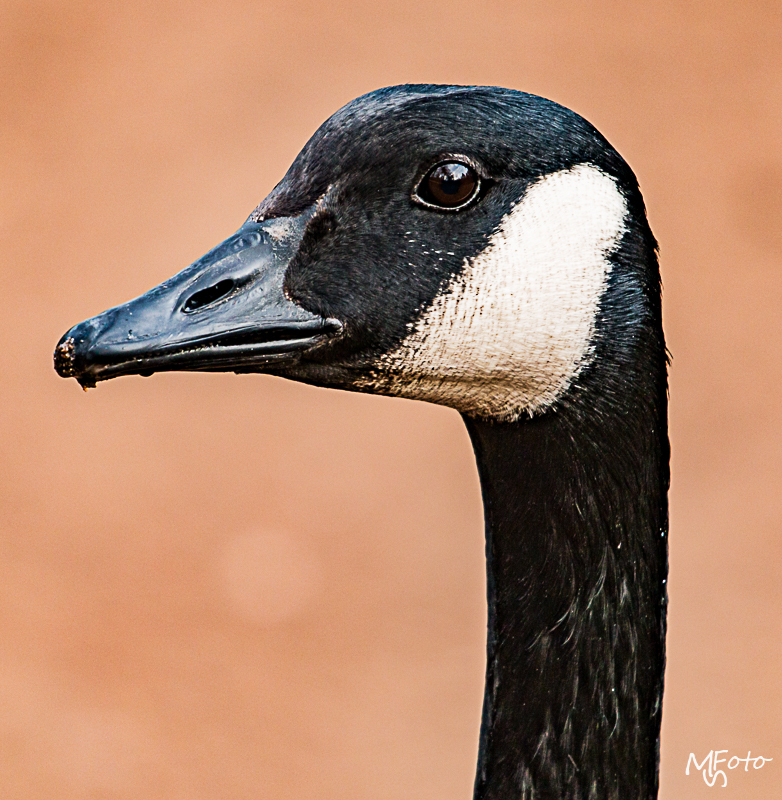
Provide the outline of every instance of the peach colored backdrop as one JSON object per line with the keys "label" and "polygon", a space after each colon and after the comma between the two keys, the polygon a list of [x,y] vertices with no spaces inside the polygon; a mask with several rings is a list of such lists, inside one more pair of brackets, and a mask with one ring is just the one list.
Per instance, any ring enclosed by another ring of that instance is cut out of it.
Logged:
{"label": "peach colored backdrop", "polygon": [[[324,2],[3,0],[0,21],[1,482],[0,517],[0,797],[31,798],[238,798],[470,800],[482,693],[485,604],[480,497],[469,443],[456,412],[421,404],[317,390],[262,376],[170,375],[118,380],[85,394],[51,370],[52,347],[69,325],[140,293],[192,261],[239,226],[323,119],[351,98],[381,85],[420,81],[497,84],[544,94],[581,112],[617,146],[638,174],[662,250],[667,334],[673,355],[671,420],[673,453],[669,663],[663,725],[662,799],[782,797],[782,413],[782,327],[782,5],[778,2]],[[731,770],[727,790],[684,775],[690,751],[701,759],[712,748],[775,758],[760,771]]]}

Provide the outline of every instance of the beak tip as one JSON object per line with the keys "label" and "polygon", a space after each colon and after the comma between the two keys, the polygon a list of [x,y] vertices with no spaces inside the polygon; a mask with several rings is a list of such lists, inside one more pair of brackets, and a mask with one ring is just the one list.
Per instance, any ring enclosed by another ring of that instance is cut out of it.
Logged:
{"label": "beak tip", "polygon": [[54,353],[54,369],[61,378],[75,378],[83,389],[92,388],[96,385],[96,380],[91,371],[86,367],[84,359],[83,336],[85,323],[81,323],[68,331],[56,346]]}
{"label": "beak tip", "polygon": [[75,354],[75,343],[72,336],[67,334],[57,345],[54,352],[54,368],[58,375],[63,378],[76,377]]}

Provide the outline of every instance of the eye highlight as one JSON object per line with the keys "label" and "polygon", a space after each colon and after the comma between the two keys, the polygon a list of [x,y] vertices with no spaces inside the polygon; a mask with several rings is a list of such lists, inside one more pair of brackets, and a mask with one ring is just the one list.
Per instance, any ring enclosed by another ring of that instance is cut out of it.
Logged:
{"label": "eye highlight", "polygon": [[478,194],[480,187],[480,179],[475,169],[465,163],[453,161],[447,161],[439,164],[431,168],[424,176],[413,191],[413,198],[427,207],[451,211],[460,210],[469,204]]}

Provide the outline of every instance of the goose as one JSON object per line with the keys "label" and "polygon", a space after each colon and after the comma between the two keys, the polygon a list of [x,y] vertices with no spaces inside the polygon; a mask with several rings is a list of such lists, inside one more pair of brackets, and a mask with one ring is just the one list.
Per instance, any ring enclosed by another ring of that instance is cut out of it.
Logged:
{"label": "goose", "polygon": [[279,183],[234,234],[186,269],[147,293],[77,325],[55,347],[55,370],[86,388],[113,377],[171,370],[262,372],[321,386],[429,401],[451,407],[463,416],[475,453],[485,513],[488,609],[486,679],[474,796],[478,800],[646,800],[657,797],[666,628],[669,449],[667,430],[667,353],[663,337],[657,249],[636,178],[627,163],[595,128],[572,110],[538,96],[498,87],[403,85],[376,90],[345,105],[318,128]]}

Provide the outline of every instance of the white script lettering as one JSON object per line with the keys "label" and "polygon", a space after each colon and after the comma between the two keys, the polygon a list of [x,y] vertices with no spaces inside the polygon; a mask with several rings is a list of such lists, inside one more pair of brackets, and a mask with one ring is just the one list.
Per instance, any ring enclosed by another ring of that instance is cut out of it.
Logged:
{"label": "white script lettering", "polygon": [[768,762],[774,759],[766,757],[758,756],[753,758],[749,750],[745,759],[735,756],[727,758],[721,756],[728,753],[728,750],[711,750],[703,759],[699,765],[694,753],[689,753],[685,774],[689,777],[691,764],[695,770],[701,772],[705,783],[710,787],[714,786],[718,778],[722,778],[721,788],[727,788],[727,774],[723,769],[717,768],[721,764],[726,764],[728,770],[736,769],[742,762],[744,766],[744,772],[748,771],[751,761],[754,769],[760,769]]}

